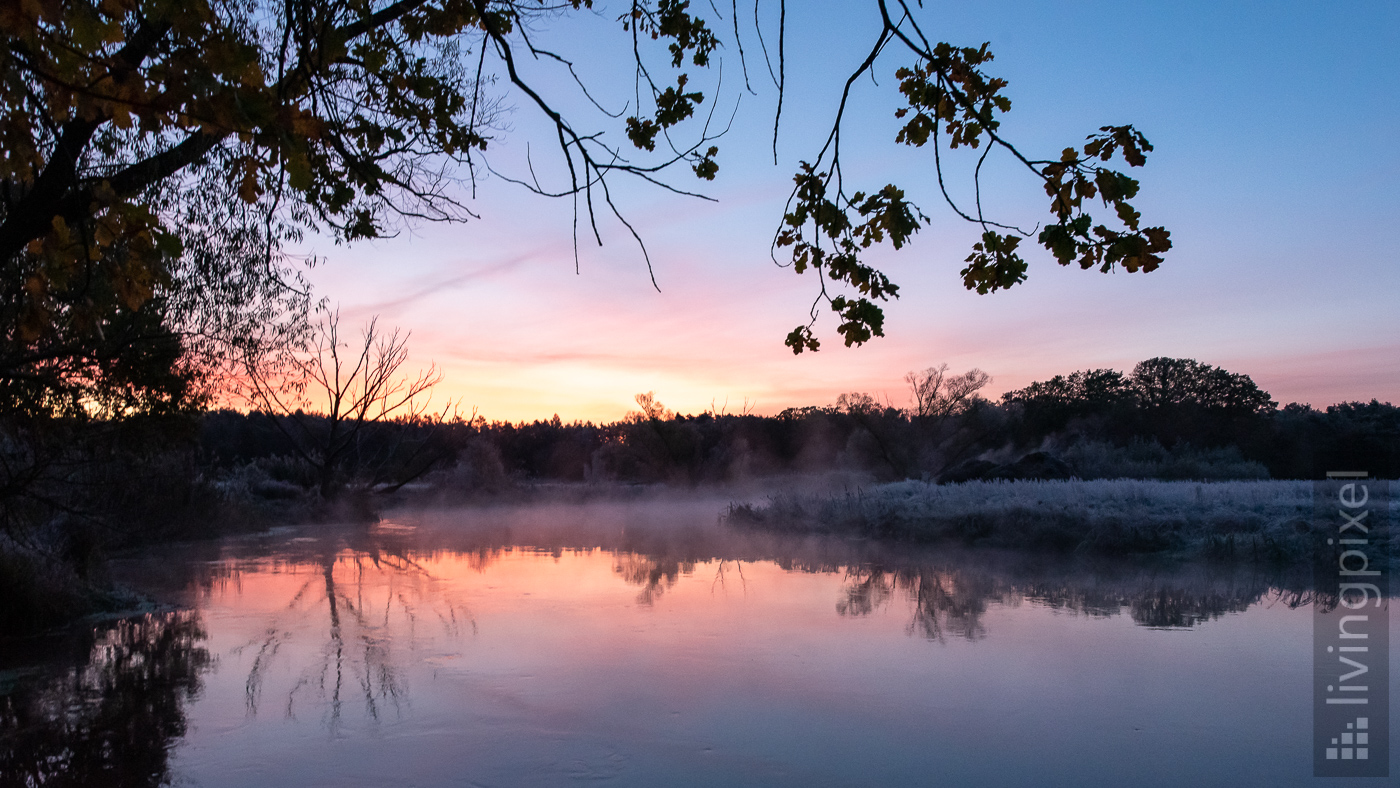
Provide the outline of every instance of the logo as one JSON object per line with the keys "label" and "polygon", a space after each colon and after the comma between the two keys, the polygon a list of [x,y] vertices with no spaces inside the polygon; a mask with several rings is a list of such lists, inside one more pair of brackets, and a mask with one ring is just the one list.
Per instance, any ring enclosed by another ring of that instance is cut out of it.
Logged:
{"label": "logo", "polygon": [[1371,777],[1389,775],[1389,683],[1390,522],[1388,483],[1361,472],[1331,472],[1327,481],[1313,484],[1313,524],[1323,542],[1317,546],[1314,580],[1317,597],[1314,603],[1314,776]]}

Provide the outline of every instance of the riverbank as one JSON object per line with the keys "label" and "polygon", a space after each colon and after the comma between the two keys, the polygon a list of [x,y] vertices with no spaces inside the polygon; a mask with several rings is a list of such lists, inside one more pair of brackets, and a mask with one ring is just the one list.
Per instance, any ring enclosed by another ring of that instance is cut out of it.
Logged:
{"label": "riverbank", "polygon": [[[1325,544],[1326,535],[1311,523],[1311,482],[1275,481],[1198,482],[1118,480],[995,481],[941,485],[912,481],[875,485],[835,495],[785,494],[770,496],[764,504],[733,503],[724,516],[732,525],[800,532],[829,533],[928,543],[949,542],[1007,549],[1115,555],[1161,555],[1185,559],[1238,560],[1285,564],[1308,564]],[[1394,529],[1385,529],[1392,557],[1397,553]]]}
{"label": "riverbank", "polygon": [[[1312,483],[1296,481],[1191,482],[1126,480],[978,481],[940,485],[915,481],[875,484],[867,474],[831,473],[748,479],[745,483],[675,487],[659,484],[519,483],[488,492],[454,485],[452,477],[434,478],[386,496],[350,495],[333,507],[313,500],[309,493],[281,499],[225,488],[222,512],[242,515],[197,520],[185,529],[168,529],[158,538],[120,544],[118,553],[165,542],[210,539],[301,522],[373,524],[381,512],[464,508],[494,518],[517,507],[543,507],[563,516],[573,507],[610,502],[665,502],[708,508],[734,528],[775,533],[833,534],[882,542],[966,545],[1021,552],[1116,557],[1160,557],[1183,561],[1233,561],[1306,568],[1327,538],[1310,524]],[[27,634],[63,626],[82,617],[128,607],[132,600],[109,582],[102,550],[89,551],[83,561],[9,542],[0,553],[0,633]],[[1393,531],[1387,535],[1392,557],[1400,552]]]}

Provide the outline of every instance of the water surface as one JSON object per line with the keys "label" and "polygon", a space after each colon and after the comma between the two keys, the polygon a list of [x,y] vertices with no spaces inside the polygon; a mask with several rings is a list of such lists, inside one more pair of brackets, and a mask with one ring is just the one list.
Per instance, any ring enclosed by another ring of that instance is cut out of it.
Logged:
{"label": "water surface", "polygon": [[118,561],[121,576],[175,607],[66,638],[29,642],[6,655],[0,769],[5,784],[109,784],[394,786],[619,785],[1314,785],[1311,772],[1311,594],[1299,579],[1242,568],[1130,565],[734,531],[717,524],[714,500],[401,513],[373,527],[308,527],[209,544],[174,547]]}

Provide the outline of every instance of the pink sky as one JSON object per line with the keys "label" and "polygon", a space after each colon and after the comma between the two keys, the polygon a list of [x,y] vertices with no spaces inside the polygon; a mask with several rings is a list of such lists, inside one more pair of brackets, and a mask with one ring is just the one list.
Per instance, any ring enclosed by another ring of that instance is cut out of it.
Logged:
{"label": "pink sky", "polygon": [[[767,254],[797,160],[815,152],[811,131],[830,121],[832,79],[851,48],[789,45],[790,93],[778,167],[768,157],[771,91],[741,100],[733,129],[721,142],[721,177],[705,190],[717,204],[629,186],[618,189],[620,203],[648,244],[661,292],[653,290],[640,254],[618,223],[601,220],[605,245],[586,244],[575,276],[568,203],[535,197],[489,177],[472,206],[483,218],[463,225],[417,227],[411,235],[348,247],[312,244],[328,261],[311,273],[318,294],[340,305],[346,324],[377,316],[412,333],[413,360],[436,362],[446,374],[439,391],[490,419],[616,420],[644,390],[680,413],[756,404],[757,413],[833,402],[842,391],[867,391],[905,406],[904,372],[946,362],[955,373],[977,366],[992,375],[991,394],[1081,368],[1131,366],[1152,356],[1189,357],[1251,376],[1280,402],[1400,401],[1400,263],[1385,232],[1400,214],[1393,181],[1400,168],[1391,133],[1397,118],[1394,9],[1378,3],[1352,15],[1304,2],[1283,18],[1270,9],[1224,11],[1162,3],[1131,9],[1109,3],[1085,6],[1102,27],[1102,52],[1118,69],[1087,61],[1043,69],[1057,55],[1055,30],[1078,24],[1043,3],[1012,2],[947,22],[949,38],[993,43],[995,73],[1009,77],[1014,105],[1005,130],[1039,154],[1078,140],[1103,122],[1135,122],[1158,148],[1140,175],[1144,218],[1171,228],[1175,246],[1161,270],[1145,276],[1062,269],[1032,247],[1029,280],[1007,292],[983,297],[963,291],[958,273],[975,233],[941,206],[925,154],[893,150],[889,65],[853,108],[847,177],[868,188],[897,180],[934,221],[906,251],[875,256],[902,291],[887,309],[886,337],[854,350],[842,347],[829,311],[816,323],[823,350],[794,358],[781,339],[806,317],[816,281],[773,265]],[[993,166],[984,193],[1002,216],[1030,226],[1048,217],[1039,186],[1011,168]],[[493,165],[518,164],[527,138],[540,145],[536,120],[518,102],[511,133],[493,148]],[[1357,112],[1297,122],[1297,90],[1325,87]],[[548,166],[542,146],[531,148],[536,167]],[[1299,157],[1302,150],[1324,150],[1326,157]],[[1345,57],[1327,55],[1344,42]]]}

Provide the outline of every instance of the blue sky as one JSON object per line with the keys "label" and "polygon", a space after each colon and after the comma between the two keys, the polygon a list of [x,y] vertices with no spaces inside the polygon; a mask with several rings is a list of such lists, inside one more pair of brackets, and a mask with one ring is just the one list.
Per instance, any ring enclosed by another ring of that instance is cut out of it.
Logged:
{"label": "blue sky", "polygon": [[[789,2],[786,93],[777,167],[771,160],[773,89],[750,31],[744,43],[753,95],[741,91],[740,63],[732,44],[724,51],[719,115],[738,110],[721,146],[719,179],[702,189],[715,203],[619,184],[617,201],[648,244],[661,292],[652,289],[641,255],[618,223],[600,219],[604,246],[584,245],[575,274],[569,205],[487,177],[472,205],[481,221],[418,227],[396,238],[348,247],[311,245],[327,262],[311,272],[318,289],[355,322],[373,315],[413,332],[413,357],[444,368],[443,392],[497,419],[620,417],[642,390],[681,412],[756,403],[757,413],[831,402],[843,391],[869,391],[904,406],[903,373],[945,362],[956,371],[976,366],[993,375],[992,394],[1077,368],[1130,366],[1157,355],[1189,357],[1250,375],[1281,401],[1400,400],[1400,269],[1390,232],[1400,221],[1396,136],[1400,92],[1400,6],[1390,3],[991,2],[925,5],[920,22],[930,36],[959,45],[992,44],[991,73],[1008,78],[1013,106],[1002,129],[1029,154],[1047,158],[1105,124],[1134,123],[1154,144],[1136,204],[1148,222],[1169,227],[1175,245],[1161,269],[1147,276],[1062,269],[1046,254],[1031,252],[1029,280],[1007,292],[984,296],[964,291],[957,273],[977,233],[941,205],[929,152],[894,145],[895,69],[909,59],[887,55],[858,87],[845,126],[847,180],[859,189],[896,181],[933,220],[904,252],[875,255],[902,293],[887,309],[886,338],[844,349],[830,315],[817,322],[823,350],[794,358],[781,339],[806,316],[816,281],[772,264],[768,249],[798,160],[813,158],[830,123],[841,83],[874,40],[875,4]],[[619,107],[631,99],[628,42],[616,32],[615,9],[542,22],[534,37],[572,57],[604,106]],[[520,174],[528,155],[544,178],[560,176],[546,129],[522,96],[506,93],[508,128],[491,147],[493,165]],[[984,177],[984,203],[996,217],[1030,227],[1049,218],[1047,198],[1028,174],[992,160]],[[566,74],[544,62],[523,64],[552,101],[587,112]],[[948,169],[955,198],[971,196],[966,157],[955,157]],[[578,124],[622,143],[620,124],[595,113]],[[715,74],[688,68],[713,101]],[[752,5],[739,8],[751,32]]]}

